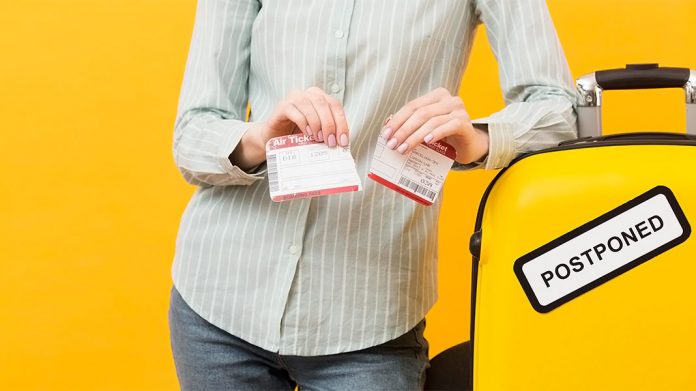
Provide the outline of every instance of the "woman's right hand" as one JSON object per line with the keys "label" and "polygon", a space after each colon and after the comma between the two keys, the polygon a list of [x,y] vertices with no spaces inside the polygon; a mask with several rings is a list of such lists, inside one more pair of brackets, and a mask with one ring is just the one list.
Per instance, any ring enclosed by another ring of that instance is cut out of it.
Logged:
{"label": "woman's right hand", "polygon": [[331,147],[339,145],[345,147],[349,146],[349,133],[345,113],[340,102],[316,86],[303,91],[293,91],[277,105],[274,111],[268,120],[257,123],[250,127],[230,156],[231,163],[243,169],[253,168],[265,160],[265,145],[268,140],[275,137],[297,133],[302,133],[309,136],[320,142],[324,142]]}

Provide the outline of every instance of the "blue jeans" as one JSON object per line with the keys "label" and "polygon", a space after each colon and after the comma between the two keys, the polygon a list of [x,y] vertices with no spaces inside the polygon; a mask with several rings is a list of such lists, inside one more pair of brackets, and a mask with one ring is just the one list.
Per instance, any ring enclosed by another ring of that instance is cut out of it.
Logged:
{"label": "blue jeans", "polygon": [[211,324],[194,312],[185,302],[176,289],[172,287],[169,317],[172,349],[181,390],[293,390],[296,385],[301,390],[423,390],[426,372],[429,366],[428,353],[428,344],[423,335],[425,322],[421,321],[413,330],[393,340],[377,346],[357,351],[323,356],[301,356],[281,355],[276,352],[267,351],[240,339]]}

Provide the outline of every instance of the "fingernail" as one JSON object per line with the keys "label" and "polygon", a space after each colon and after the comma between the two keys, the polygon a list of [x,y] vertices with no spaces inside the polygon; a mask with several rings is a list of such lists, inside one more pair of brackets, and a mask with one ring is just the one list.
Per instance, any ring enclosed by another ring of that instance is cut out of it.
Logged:
{"label": "fingernail", "polygon": [[383,134],[382,136],[384,140],[389,140],[393,132],[393,131],[390,127],[386,127],[383,132]]}
{"label": "fingernail", "polygon": [[340,145],[343,147],[347,147],[349,142],[348,136],[344,133],[345,134],[341,134],[340,139]]}
{"label": "fingernail", "polygon": [[403,143],[398,147],[397,151],[402,154],[404,154],[408,148],[408,144],[407,143]]}
{"label": "fingernail", "polygon": [[424,139],[425,143],[429,143],[433,140],[434,136],[432,134],[428,134]]}
{"label": "fingernail", "polygon": [[389,149],[394,149],[396,147],[397,141],[395,138],[391,138],[386,145]]}
{"label": "fingernail", "polygon": [[328,145],[331,147],[335,147],[336,145],[336,139],[334,134],[330,134],[328,137]]}
{"label": "fingernail", "polygon": [[323,134],[321,130],[320,129],[317,133],[317,139],[319,142],[323,142]]}
{"label": "fingernail", "polygon": [[313,134],[313,133],[310,127],[308,126],[306,126],[306,131],[308,135],[312,136]]}

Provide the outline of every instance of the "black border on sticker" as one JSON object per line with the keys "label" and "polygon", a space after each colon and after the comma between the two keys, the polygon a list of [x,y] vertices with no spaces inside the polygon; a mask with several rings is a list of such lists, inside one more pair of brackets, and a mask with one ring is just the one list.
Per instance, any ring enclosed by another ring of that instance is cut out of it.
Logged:
{"label": "black border on sticker", "polygon": [[[612,210],[544,245],[517,259],[514,264],[513,269],[521,285],[533,308],[540,313],[546,313],[612,279],[670,249],[686,241],[691,233],[691,227],[684,213],[671,190],[665,186],[657,186],[648,191]],[[546,305],[541,305],[537,299],[529,283],[522,270],[522,266],[528,262],[609,220],[646,201],[660,194],[665,196],[683,230],[682,235],[643,255],[613,271],[581,287]]]}

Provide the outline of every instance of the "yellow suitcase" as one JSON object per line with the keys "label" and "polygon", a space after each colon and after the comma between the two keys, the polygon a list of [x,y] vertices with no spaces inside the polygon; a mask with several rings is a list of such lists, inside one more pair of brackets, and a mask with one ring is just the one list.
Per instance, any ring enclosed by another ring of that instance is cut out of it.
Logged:
{"label": "yellow suitcase", "polygon": [[472,364],[473,389],[486,391],[507,390],[696,390],[696,242],[689,225],[696,223],[696,135],[668,133],[632,133],[600,137],[601,90],[648,88],[683,87],[687,95],[687,130],[696,134],[696,72],[688,69],[661,68],[654,64],[643,64],[615,70],[601,71],[581,77],[577,83],[580,100],[578,114],[580,139],[546,150],[521,156],[495,178],[482,199],[470,248],[474,256],[472,288]]}

